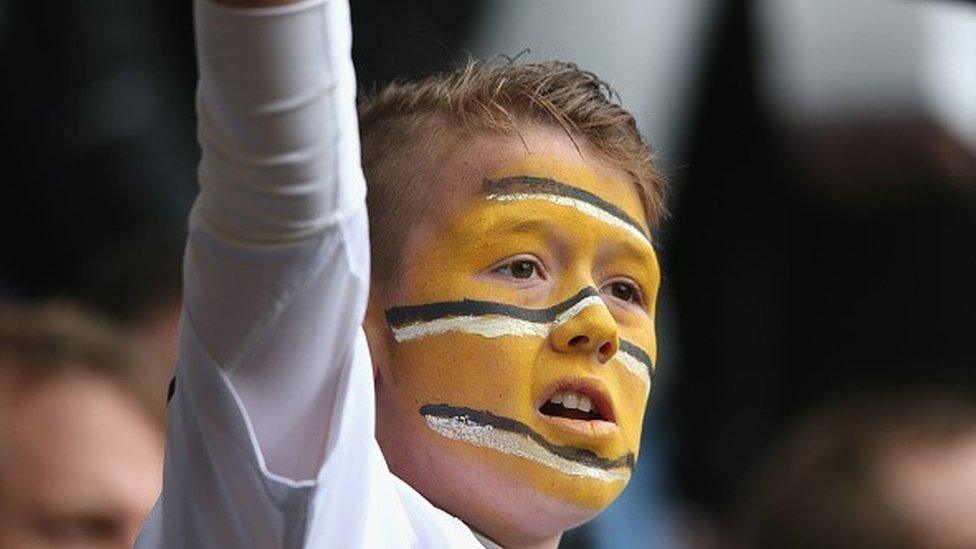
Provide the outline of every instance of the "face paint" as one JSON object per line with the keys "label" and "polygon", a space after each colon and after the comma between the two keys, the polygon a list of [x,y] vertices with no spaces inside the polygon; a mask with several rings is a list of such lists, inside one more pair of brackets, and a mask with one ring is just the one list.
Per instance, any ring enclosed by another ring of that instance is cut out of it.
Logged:
{"label": "face paint", "polygon": [[611,460],[600,456],[589,450],[552,444],[530,427],[519,421],[494,415],[489,412],[442,405],[428,405],[421,408],[420,413],[425,416],[430,427],[443,436],[494,449],[501,452],[531,460],[568,475],[590,478],[606,482],[627,480],[634,465],[633,453]]}
{"label": "face paint", "polygon": [[650,244],[650,238],[636,221],[615,205],[593,194],[579,188],[570,186],[548,178],[527,176],[515,176],[496,180],[486,180],[483,187],[487,199],[505,202],[536,200],[544,200],[562,206],[573,208],[586,215],[632,234],[633,236]]}
{"label": "face paint", "polygon": [[[651,382],[656,344],[653,331],[654,304],[660,276],[646,226],[634,220],[644,218],[639,198],[629,183],[606,179],[582,164],[571,165],[550,157],[531,157],[488,176],[479,196],[440,226],[433,241],[409,256],[397,302],[385,314],[392,335],[391,376],[404,414],[415,414],[401,420],[405,430],[428,437],[436,452],[450,453],[474,467],[487,468],[515,478],[549,496],[589,510],[604,507],[618,495],[629,478],[637,454],[644,409]],[[523,256],[537,262],[546,276],[517,279],[504,263]],[[643,297],[643,304],[627,302],[612,294],[613,281],[624,281]],[[593,349],[571,345],[582,335]]]}
{"label": "face paint", "polygon": [[[386,318],[397,343],[455,332],[494,338],[506,336],[548,338],[554,329],[562,325],[590,306],[603,306],[603,300],[595,288],[589,287],[581,290],[571,298],[550,308],[539,310],[529,309],[491,301],[467,300],[390,308],[386,313]],[[653,377],[654,367],[648,355],[634,343],[621,339],[618,351],[614,357],[624,368],[644,383],[650,384]]]}

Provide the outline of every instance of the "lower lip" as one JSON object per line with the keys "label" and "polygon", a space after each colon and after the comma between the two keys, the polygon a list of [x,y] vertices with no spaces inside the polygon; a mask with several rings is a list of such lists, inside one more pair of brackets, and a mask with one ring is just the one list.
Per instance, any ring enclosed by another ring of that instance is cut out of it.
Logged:
{"label": "lower lip", "polygon": [[545,422],[563,431],[579,436],[583,436],[589,438],[598,438],[611,436],[617,433],[618,427],[615,423],[603,420],[581,420],[547,415],[537,412],[537,415]]}

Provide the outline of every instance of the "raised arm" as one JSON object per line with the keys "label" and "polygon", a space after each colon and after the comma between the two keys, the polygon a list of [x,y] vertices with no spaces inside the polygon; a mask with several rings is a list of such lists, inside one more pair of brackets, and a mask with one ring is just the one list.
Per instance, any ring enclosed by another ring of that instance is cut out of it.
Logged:
{"label": "raised arm", "polygon": [[[365,192],[360,168],[355,105],[355,79],[350,56],[351,39],[347,1],[343,0],[306,0],[298,2],[266,1],[274,7],[233,8],[205,0],[196,1],[197,46],[200,75],[198,94],[199,137],[203,153],[200,168],[201,195],[194,212],[194,220],[213,233],[244,245],[294,242],[323,230],[361,203]],[[258,0],[233,0],[258,5]]]}
{"label": "raised arm", "polygon": [[206,350],[227,374],[243,401],[270,472],[294,479],[312,479],[321,461],[332,400],[324,393],[333,389],[358,331],[368,291],[368,246],[355,105],[355,79],[350,56],[351,36],[347,0],[309,0],[271,8],[230,8],[197,0],[196,21],[200,80],[198,92],[199,139],[203,150],[199,173],[201,192],[193,211],[187,262],[187,316]]}
{"label": "raised arm", "polygon": [[[219,4],[209,0],[196,0],[195,15],[200,78],[197,103],[202,154],[199,172],[201,190],[192,212],[184,270],[184,313],[181,325],[181,350],[169,415],[164,492],[140,539],[141,547],[301,547],[312,497],[322,479],[322,466],[333,448],[372,444],[373,396],[368,354],[360,327],[367,299],[369,258],[364,183],[360,165],[348,5],[346,0],[236,0]],[[360,433],[342,419],[354,415],[362,421]]]}

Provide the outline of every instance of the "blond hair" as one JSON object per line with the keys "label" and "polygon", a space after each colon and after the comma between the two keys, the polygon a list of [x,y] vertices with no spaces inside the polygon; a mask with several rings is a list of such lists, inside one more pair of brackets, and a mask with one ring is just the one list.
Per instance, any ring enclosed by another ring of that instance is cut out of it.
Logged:
{"label": "blond hair", "polygon": [[647,223],[654,228],[664,214],[665,180],[653,162],[651,148],[638,131],[634,117],[623,108],[610,86],[592,73],[581,70],[574,64],[562,62],[531,63],[471,61],[458,70],[433,74],[418,81],[395,82],[365,97],[360,103],[360,125],[363,165],[369,191],[370,228],[373,245],[373,269],[381,281],[390,281],[396,274],[409,223],[428,206],[420,200],[426,194],[422,186],[438,162],[432,149],[449,141],[457,131],[518,134],[519,124],[534,123],[561,128],[580,150],[581,143],[630,176],[641,197]]}

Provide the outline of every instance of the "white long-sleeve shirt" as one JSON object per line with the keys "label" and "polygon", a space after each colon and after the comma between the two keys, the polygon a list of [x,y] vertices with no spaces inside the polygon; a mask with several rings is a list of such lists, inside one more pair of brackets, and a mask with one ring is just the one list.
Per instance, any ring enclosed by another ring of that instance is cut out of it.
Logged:
{"label": "white long-sleeve shirt", "polygon": [[234,9],[199,0],[195,8],[200,79],[198,97],[201,191],[192,211],[184,269],[185,291],[175,392],[169,406],[163,492],[135,545],[141,548],[482,547],[466,525],[433,505],[390,472],[374,436],[374,396],[370,356],[361,326],[368,294],[369,245],[355,107],[355,79],[350,56],[351,34],[347,0],[308,0],[281,8]]}

